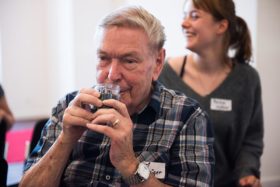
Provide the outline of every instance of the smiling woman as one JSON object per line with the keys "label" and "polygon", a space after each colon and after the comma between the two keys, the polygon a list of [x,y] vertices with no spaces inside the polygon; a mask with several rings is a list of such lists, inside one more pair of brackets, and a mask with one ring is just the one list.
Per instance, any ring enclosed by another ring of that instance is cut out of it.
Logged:
{"label": "smiling woman", "polygon": [[[184,6],[184,16],[181,26],[185,34],[186,42],[186,47],[189,51],[186,55],[168,59],[160,78],[160,79],[167,87],[182,91],[187,95],[199,101],[202,106],[208,113],[214,127],[215,137],[215,154],[216,158],[215,173],[215,181],[214,186],[218,187],[229,186],[260,186],[260,160],[263,150],[263,119],[261,89],[260,79],[256,70],[248,64],[250,62],[252,53],[250,34],[246,22],[240,17],[235,14],[235,6],[233,0],[207,0],[201,1],[191,0],[187,0]],[[229,50],[234,50],[233,57],[229,56]]]}

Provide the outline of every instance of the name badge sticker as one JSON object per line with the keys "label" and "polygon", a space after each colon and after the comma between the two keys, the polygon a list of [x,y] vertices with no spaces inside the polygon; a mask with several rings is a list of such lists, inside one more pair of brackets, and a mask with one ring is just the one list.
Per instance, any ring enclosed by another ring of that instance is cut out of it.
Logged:
{"label": "name badge sticker", "polygon": [[227,99],[211,98],[210,104],[210,108],[211,110],[222,111],[232,111],[232,100]]}
{"label": "name badge sticker", "polygon": [[155,177],[159,179],[164,179],[165,177],[165,163],[155,162],[145,162],[145,163],[148,167],[151,173],[154,174]]}

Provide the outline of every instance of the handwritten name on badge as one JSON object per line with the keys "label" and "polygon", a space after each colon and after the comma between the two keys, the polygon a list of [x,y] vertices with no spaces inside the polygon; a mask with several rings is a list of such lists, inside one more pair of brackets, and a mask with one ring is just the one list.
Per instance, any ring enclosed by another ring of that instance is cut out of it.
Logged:
{"label": "handwritten name on badge", "polygon": [[165,177],[165,163],[155,162],[145,162],[145,163],[148,167],[151,173],[153,173],[156,178],[160,179],[164,179]]}
{"label": "handwritten name on badge", "polygon": [[222,111],[231,111],[232,109],[232,100],[226,99],[211,98],[210,104],[210,108],[211,110]]}

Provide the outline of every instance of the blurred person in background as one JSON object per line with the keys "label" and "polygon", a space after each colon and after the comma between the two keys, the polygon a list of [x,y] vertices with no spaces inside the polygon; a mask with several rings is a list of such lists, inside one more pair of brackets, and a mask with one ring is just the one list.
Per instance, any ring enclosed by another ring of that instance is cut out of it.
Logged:
{"label": "blurred person in background", "polygon": [[0,121],[4,120],[6,125],[7,125],[7,130],[11,129],[15,121],[13,114],[10,109],[8,103],[3,89],[1,85],[0,86]]}

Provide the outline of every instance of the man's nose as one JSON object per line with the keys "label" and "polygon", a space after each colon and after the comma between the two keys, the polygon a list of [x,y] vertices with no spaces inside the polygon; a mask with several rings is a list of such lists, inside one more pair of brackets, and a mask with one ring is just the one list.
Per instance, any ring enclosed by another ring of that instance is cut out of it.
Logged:
{"label": "man's nose", "polygon": [[121,69],[120,62],[116,59],[112,59],[109,69],[108,79],[112,81],[113,82],[114,82],[118,81],[121,77]]}

